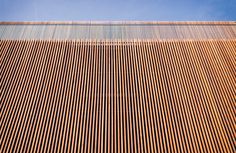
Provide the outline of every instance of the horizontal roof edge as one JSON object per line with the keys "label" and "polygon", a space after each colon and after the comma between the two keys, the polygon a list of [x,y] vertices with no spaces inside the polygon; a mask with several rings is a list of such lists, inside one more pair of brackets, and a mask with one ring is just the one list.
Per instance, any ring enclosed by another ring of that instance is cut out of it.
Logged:
{"label": "horizontal roof edge", "polygon": [[86,25],[104,25],[108,24],[108,25],[112,24],[116,25],[118,24],[122,25],[123,24],[134,25],[138,24],[140,25],[144,24],[144,25],[148,24],[150,25],[154,24],[165,25],[167,24],[172,25],[230,25],[236,25],[236,21],[38,21],[34,22],[30,21],[18,22],[12,22],[0,21],[0,25],[36,25],[43,24],[41,25],[59,24],[66,24],[64,25],[70,24],[76,24],[81,25],[79,24]]}

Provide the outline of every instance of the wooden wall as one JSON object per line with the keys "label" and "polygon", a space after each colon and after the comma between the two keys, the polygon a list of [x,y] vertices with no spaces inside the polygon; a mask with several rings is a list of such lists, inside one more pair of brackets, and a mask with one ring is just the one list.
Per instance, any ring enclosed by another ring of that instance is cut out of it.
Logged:
{"label": "wooden wall", "polygon": [[236,40],[230,40],[156,40],[102,41],[80,40],[76,41],[24,40],[0,40],[0,143],[0,152],[124,152],[228,152],[235,152],[236,120],[235,114],[236,94]]}

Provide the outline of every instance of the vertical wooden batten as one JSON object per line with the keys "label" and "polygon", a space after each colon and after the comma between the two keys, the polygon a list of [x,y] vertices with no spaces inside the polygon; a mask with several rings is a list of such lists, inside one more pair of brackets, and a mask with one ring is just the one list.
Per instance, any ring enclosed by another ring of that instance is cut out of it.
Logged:
{"label": "vertical wooden batten", "polygon": [[[163,31],[146,27],[145,31],[156,31],[152,36],[147,33],[141,36],[132,34],[132,30],[122,34],[123,39],[119,39],[120,35],[112,33],[112,39],[97,33],[100,39],[89,39],[84,34],[82,39],[70,40],[70,30],[77,27],[71,27],[67,24],[78,24],[84,26],[88,23],[66,23],[66,33],[54,33],[53,37],[48,33],[44,33],[43,39],[38,37],[32,40],[29,32],[14,35],[14,30],[6,32],[1,27],[9,25],[18,26],[14,23],[1,23],[0,31],[0,49],[0,152],[231,152],[235,152],[235,136],[236,130],[235,125],[236,119],[235,115],[236,89],[236,50],[235,27],[225,28],[229,23],[220,22],[212,23],[206,28],[209,23],[165,23],[154,22],[145,24],[173,25],[172,29],[164,27]],[[216,26],[211,32],[201,33],[206,29],[210,30],[214,24],[218,24],[224,29],[225,33]],[[184,26],[192,26],[182,31],[177,26]],[[36,26],[31,23],[20,23],[24,25]],[[180,31],[174,34],[172,32],[173,28]],[[20,40],[18,36],[25,36],[25,40]],[[118,26],[128,24],[116,22]],[[144,22],[131,23],[136,26]],[[99,26],[104,25],[99,23],[92,23]],[[141,29],[136,28],[134,33]],[[134,35],[139,37],[132,39]],[[58,23],[47,23],[57,25]],[[50,28],[55,30],[56,26]]]}

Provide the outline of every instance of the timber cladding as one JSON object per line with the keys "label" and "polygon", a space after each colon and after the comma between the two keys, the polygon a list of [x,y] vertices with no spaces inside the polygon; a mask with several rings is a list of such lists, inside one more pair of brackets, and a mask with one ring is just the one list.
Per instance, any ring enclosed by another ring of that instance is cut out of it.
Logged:
{"label": "timber cladding", "polygon": [[236,124],[235,110],[236,98],[236,39],[229,40],[133,40],[125,41],[119,40],[113,41],[71,40],[0,40],[0,111],[0,152],[130,152],[235,152]]}

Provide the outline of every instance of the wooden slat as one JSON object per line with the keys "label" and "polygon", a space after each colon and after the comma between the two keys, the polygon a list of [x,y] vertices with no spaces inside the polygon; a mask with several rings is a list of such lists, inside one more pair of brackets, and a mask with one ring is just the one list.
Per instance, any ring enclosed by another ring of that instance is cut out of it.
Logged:
{"label": "wooden slat", "polygon": [[236,40],[131,40],[127,41],[119,40],[110,41],[86,40],[68,41],[54,40],[0,40],[0,125],[0,152],[235,152],[236,120],[235,114],[236,90]]}

